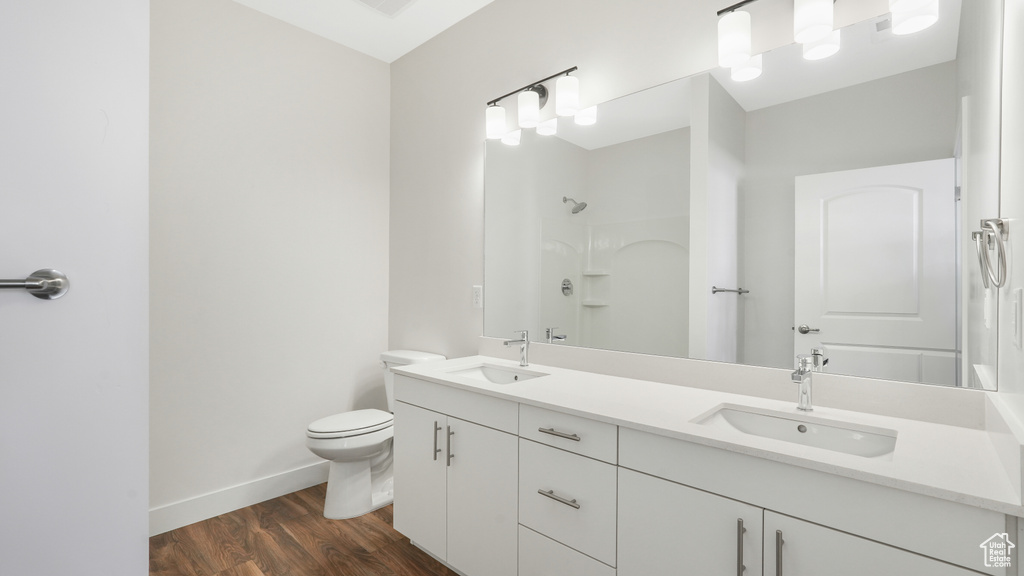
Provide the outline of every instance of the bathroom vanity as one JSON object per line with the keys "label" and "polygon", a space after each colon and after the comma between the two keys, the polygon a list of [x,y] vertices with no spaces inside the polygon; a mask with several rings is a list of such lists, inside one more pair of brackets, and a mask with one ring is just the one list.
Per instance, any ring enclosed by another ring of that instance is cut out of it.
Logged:
{"label": "bathroom vanity", "polygon": [[515,361],[476,356],[395,369],[395,528],[427,552],[466,576],[641,576],[682,573],[759,576],[842,575],[1017,575],[1015,569],[999,565],[1000,544],[1017,540],[1017,517],[1024,515],[1019,496],[988,431],[823,407],[805,415],[790,402],[538,365],[520,368]]}

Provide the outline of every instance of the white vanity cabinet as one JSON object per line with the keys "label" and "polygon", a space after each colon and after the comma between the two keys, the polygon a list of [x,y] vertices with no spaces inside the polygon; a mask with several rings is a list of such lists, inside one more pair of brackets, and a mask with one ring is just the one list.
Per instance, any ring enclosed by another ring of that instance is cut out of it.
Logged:
{"label": "white vanity cabinet", "polygon": [[762,576],[762,529],[763,509],[631,470],[619,468],[618,549],[618,576],[633,576],[697,574],[708,576]]}
{"label": "white vanity cabinet", "polygon": [[[518,437],[485,424],[500,426],[515,425],[518,404],[452,389],[425,401],[429,408],[404,402],[396,380],[394,468],[395,472],[394,527],[420,547],[464,574],[471,575],[517,576],[518,550],[517,499]],[[414,387],[430,387],[431,383],[415,381],[407,383]],[[408,400],[418,400],[416,393],[403,396]],[[484,422],[472,422],[456,415]],[[457,415],[438,410],[444,409]]]}
{"label": "white vanity cabinet", "polygon": [[[980,544],[996,533],[1006,532],[1006,517],[999,513],[675,439],[619,427],[619,576],[696,573],[712,575],[738,575],[738,555],[742,549],[745,576],[917,576],[1006,575],[1006,570],[983,566]],[[737,519],[743,519],[746,531],[740,548]],[[749,519],[763,512],[763,521]],[[781,564],[777,563],[777,550],[781,550]]]}

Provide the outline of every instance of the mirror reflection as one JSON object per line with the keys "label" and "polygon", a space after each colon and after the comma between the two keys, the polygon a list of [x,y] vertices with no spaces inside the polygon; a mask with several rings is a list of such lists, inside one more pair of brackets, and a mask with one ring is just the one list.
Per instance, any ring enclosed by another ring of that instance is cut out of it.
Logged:
{"label": "mirror reflection", "polygon": [[830,372],[941,385],[991,388],[994,360],[993,299],[977,271],[970,227],[998,210],[999,3],[943,0],[938,24],[913,36],[893,36],[887,14],[841,30],[841,52],[821,61],[806,61],[798,44],[763,54],[763,76],[749,82],[733,82],[727,69],[712,70],[599,105],[598,124],[580,127],[560,119],[556,137],[524,131],[519,147],[488,141],[486,153],[485,273],[487,293],[484,334],[501,338],[528,327],[533,340],[604,349],[792,368],[795,355],[825,348]]}

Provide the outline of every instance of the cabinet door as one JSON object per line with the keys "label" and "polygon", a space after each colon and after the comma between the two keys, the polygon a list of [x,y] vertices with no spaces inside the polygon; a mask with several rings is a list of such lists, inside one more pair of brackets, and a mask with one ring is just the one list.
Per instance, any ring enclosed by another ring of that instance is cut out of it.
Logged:
{"label": "cabinet door", "polygon": [[[764,522],[764,571],[766,576],[886,576],[926,575],[931,576],[977,576],[976,572],[875,542],[789,517],[766,511]],[[979,551],[979,564],[982,557]]]}
{"label": "cabinet door", "polygon": [[395,402],[394,426],[394,528],[412,541],[443,561],[446,557],[446,483],[445,432],[448,418],[444,415],[400,402]]}
{"label": "cabinet door", "polygon": [[762,572],[762,551],[761,544],[763,509],[623,468],[619,468],[618,491],[618,576],[670,576],[674,575],[727,576],[760,576]]}
{"label": "cabinet door", "polygon": [[450,446],[451,464],[447,469],[448,478],[447,525],[448,533],[447,562],[462,573],[472,576],[517,576],[517,494],[518,445],[516,436],[451,417],[447,421],[452,433]]}

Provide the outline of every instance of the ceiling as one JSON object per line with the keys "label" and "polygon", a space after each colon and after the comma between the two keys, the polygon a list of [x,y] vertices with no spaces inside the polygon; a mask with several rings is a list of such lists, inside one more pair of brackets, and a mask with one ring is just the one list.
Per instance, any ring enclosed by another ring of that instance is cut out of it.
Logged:
{"label": "ceiling", "polygon": [[[395,5],[387,0],[234,0],[239,3],[388,63],[394,61],[494,0],[413,0],[393,17],[382,13]],[[369,6],[380,4],[380,11]]]}

